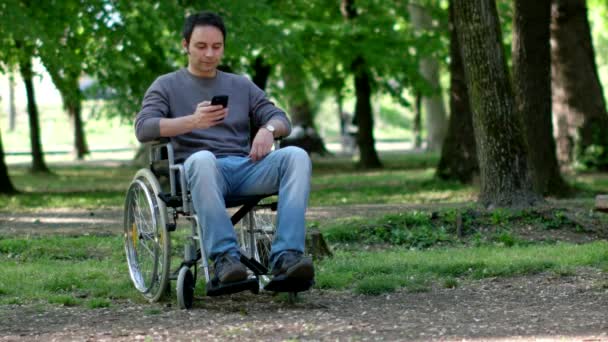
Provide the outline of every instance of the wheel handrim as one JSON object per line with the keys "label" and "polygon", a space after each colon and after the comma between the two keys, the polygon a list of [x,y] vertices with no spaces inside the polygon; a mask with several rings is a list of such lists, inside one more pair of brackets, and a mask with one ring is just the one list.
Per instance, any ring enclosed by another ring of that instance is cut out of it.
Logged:
{"label": "wheel handrim", "polygon": [[154,180],[145,172],[140,172],[136,176],[128,191],[125,206],[124,236],[125,248],[130,275],[133,283],[137,290],[150,300],[155,301],[161,297],[168,281],[168,265],[169,242],[166,230],[163,209],[155,194],[159,190],[153,185]]}

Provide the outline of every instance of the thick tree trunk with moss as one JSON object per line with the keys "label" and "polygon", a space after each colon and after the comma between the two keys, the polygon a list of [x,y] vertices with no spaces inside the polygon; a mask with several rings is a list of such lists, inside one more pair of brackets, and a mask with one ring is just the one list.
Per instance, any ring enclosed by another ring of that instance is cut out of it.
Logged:
{"label": "thick tree trunk with moss", "polygon": [[48,173],[50,172],[44,160],[43,151],[41,145],[38,108],[36,102],[33,81],[33,77],[32,64],[30,59],[26,59],[20,63],[20,71],[25,85],[27,98],[30,133],[31,150],[32,160],[32,172],[41,172]]}
{"label": "thick tree trunk with moss", "polygon": [[[360,56],[356,56],[351,65],[351,70],[354,76],[356,103],[354,116],[358,126],[357,139],[357,144],[359,147],[360,160],[358,166],[364,169],[382,168],[382,166],[375,147],[375,142],[373,134],[374,123],[373,120],[373,113],[371,103],[371,82],[365,59]],[[345,19],[350,20],[354,19],[357,15],[357,13],[354,0],[341,0],[341,10]]]}
{"label": "thick tree trunk with moss", "polygon": [[598,75],[587,14],[586,0],[553,0],[551,16],[551,36],[553,108],[554,124],[557,135],[558,158],[562,166],[569,165],[577,158],[585,163],[585,157],[597,152],[596,157],[587,161],[588,166],[597,167],[602,170],[608,170],[608,116],[606,110],[606,105]]}
{"label": "thick tree trunk with moss", "polygon": [[479,167],[477,158],[472,118],[460,50],[453,18],[453,8],[452,1],[450,1],[449,17],[450,41],[450,116],[447,134],[442,149],[441,158],[438,165],[436,174],[440,179],[449,180],[455,180],[465,183],[471,183],[475,176],[479,174]]}
{"label": "thick tree trunk with moss", "polygon": [[521,119],[516,111],[502,44],[502,38],[495,0],[454,0],[454,15],[471,105],[480,171],[480,203],[487,207],[526,207],[534,204],[542,198],[533,191],[528,169],[526,145]]}
{"label": "thick tree trunk with moss", "polygon": [[551,119],[551,82],[550,23],[551,0],[515,0],[513,26],[513,85],[515,96],[516,109],[522,115],[526,137],[528,142],[528,161],[530,166],[534,189],[537,193],[549,195],[566,195],[570,189],[561,176],[557,159]]}
{"label": "thick tree trunk with moss", "polygon": [[[421,74],[432,90],[433,94],[426,94],[422,100],[422,106],[424,109],[427,134],[427,149],[434,151],[440,150],[444,141],[447,131],[448,121],[442,94],[442,90],[439,81],[439,62],[434,57],[425,57],[420,60],[419,70]],[[408,3],[408,10],[412,24],[416,30],[423,31],[433,30],[432,18],[428,10],[418,1]]]}
{"label": "thick tree trunk with moss", "polygon": [[0,194],[13,194],[17,192],[11,181],[5,161],[3,146],[1,135],[0,137]]}

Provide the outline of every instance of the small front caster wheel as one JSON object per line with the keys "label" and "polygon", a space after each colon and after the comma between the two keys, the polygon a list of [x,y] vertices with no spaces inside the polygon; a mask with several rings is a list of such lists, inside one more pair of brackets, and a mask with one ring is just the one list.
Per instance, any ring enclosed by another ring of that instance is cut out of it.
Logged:
{"label": "small front caster wheel", "polygon": [[180,270],[178,275],[177,282],[177,299],[178,305],[180,309],[191,309],[193,305],[195,282],[194,277],[189,267],[183,266]]}

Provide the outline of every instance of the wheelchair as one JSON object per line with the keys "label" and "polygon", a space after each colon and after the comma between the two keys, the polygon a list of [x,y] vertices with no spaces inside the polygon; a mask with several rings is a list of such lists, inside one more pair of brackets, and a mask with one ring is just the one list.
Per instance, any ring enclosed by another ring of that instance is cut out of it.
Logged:
{"label": "wheelchair", "polygon": [[[248,269],[248,278],[244,281],[222,285],[212,275],[211,268],[200,235],[200,224],[194,211],[187,186],[183,164],[175,160],[173,147],[167,138],[149,144],[150,148],[150,166],[137,171],[127,191],[124,208],[124,246],[131,279],[136,289],[150,302],[156,302],[169,292],[170,280],[176,280],[177,305],[184,310],[192,307],[197,276],[201,271],[204,276],[206,296],[216,296],[250,290],[255,295],[270,283],[269,270],[269,262],[270,250],[276,229],[277,193],[236,198],[225,198],[226,208],[232,211],[231,220],[235,227],[241,254],[241,261]],[[306,291],[314,284],[312,280],[309,284],[292,284],[287,291],[277,287],[269,290],[277,292],[289,292],[290,300],[294,299],[297,292]],[[191,232],[179,235],[178,224],[178,217],[184,217],[189,223]],[[170,249],[174,244],[182,244],[183,252],[176,253]],[[172,272],[171,265],[176,261],[178,265]],[[165,180],[163,187],[161,180]]]}

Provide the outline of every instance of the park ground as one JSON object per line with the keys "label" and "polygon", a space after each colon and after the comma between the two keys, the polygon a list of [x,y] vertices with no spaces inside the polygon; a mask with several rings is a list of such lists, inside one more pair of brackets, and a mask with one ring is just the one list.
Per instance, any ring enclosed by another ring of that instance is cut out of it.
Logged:
{"label": "park ground", "polygon": [[[351,187],[348,192],[330,188],[336,184],[346,187],[354,181],[320,173],[313,183],[313,191],[324,195],[313,199],[307,214],[310,227],[319,228],[327,237],[336,257],[317,262],[318,283],[311,291],[301,294],[293,304],[284,295],[242,293],[218,298],[199,297],[191,311],[179,310],[173,297],[157,303],[148,303],[137,295],[125,279],[126,290],[121,289],[92,305],[88,298],[94,296],[90,290],[61,290],[63,299],[46,301],[26,290],[28,282],[34,282],[38,274],[25,275],[10,284],[22,284],[24,293],[0,286],[0,341],[197,341],[317,341],[401,341],[405,340],[478,341],[608,341],[608,248],[606,244],[608,215],[593,211],[593,198],[589,196],[560,200],[552,199],[528,213],[486,212],[472,205],[470,191],[427,180],[426,173],[407,169],[404,173],[389,163],[387,174],[373,172],[366,174],[371,189],[382,189],[380,194]],[[89,237],[120,247],[122,209],[116,203],[122,196],[123,185],[111,183],[132,177],[111,174],[105,166],[95,172],[108,174],[109,180],[98,180],[93,186],[77,178],[80,187],[101,187],[109,191],[85,203],[72,200],[70,189],[57,189],[47,178],[33,179],[21,168],[12,174],[21,189],[44,188],[15,201],[9,200],[0,212],[0,249],[48,238],[61,244],[70,239]],[[582,253],[588,248],[594,261],[573,262],[569,267],[553,266],[551,256],[537,264],[533,261],[521,271],[488,270],[494,274],[471,277],[480,261],[471,261],[470,268],[447,278],[433,278],[423,285],[413,284],[384,289],[377,284],[371,287],[340,285],[350,273],[340,273],[340,266],[332,265],[355,255],[365,267],[365,258],[376,255],[390,263],[394,255],[400,255],[407,268],[427,267],[418,258],[431,259],[437,254],[454,252],[454,259],[475,248],[487,248],[488,259],[504,254],[517,260],[517,253]],[[388,226],[400,214],[420,221],[427,218],[486,220],[461,243],[441,241],[430,247],[391,244],[363,235],[366,240],[354,243],[344,232],[345,227],[354,231],[378,225]],[[19,267],[19,259],[43,265],[56,262],[16,248],[13,255],[0,255],[3,261]],[[75,168],[59,167],[52,179],[57,183],[70,184],[72,172],[86,174],[88,169],[81,165]],[[121,250],[114,250],[117,272],[93,278],[93,282],[118,274],[128,278]],[[417,193],[418,203],[391,191],[397,184]],[[46,243],[32,245],[31,249],[58,253],[58,260],[67,255],[53,249]],[[89,253],[100,260],[99,269],[104,270],[106,260],[95,247]],[[74,268],[68,273],[85,278],[90,277],[90,270]],[[472,242],[479,234],[496,237],[490,242]],[[59,260],[62,267],[71,267],[71,260]],[[416,168],[429,168],[426,162],[416,162]],[[18,269],[0,266],[0,275],[5,272]],[[424,189],[432,184],[433,192]]]}
{"label": "park ground", "polygon": [[[289,303],[285,297],[264,293],[260,295],[245,293],[219,298],[199,298],[191,311],[178,310],[173,300],[152,304],[139,301],[114,301],[110,307],[93,309],[77,306],[62,306],[37,303],[0,306],[0,341],[19,341],[42,340],[117,341],[198,340],[202,341],[247,340],[297,341],[320,340],[360,341],[437,340],[553,340],[608,341],[608,278],[605,272],[594,268],[583,267],[564,274],[549,272],[504,278],[500,277],[462,281],[457,287],[447,288],[436,284],[421,292],[404,289],[380,295],[367,295],[338,290],[316,289],[300,295],[297,303]],[[112,209],[89,211],[64,209],[18,213],[2,213],[0,217],[0,234],[13,235],[62,234],[120,234],[120,210]],[[339,207],[312,207],[308,214],[311,219],[332,219],[344,214],[376,216],[383,213],[410,210],[424,210],[423,206],[352,205]],[[553,239],[578,243],[600,239],[597,234],[605,234],[600,226],[594,232],[582,233],[554,230]]]}

